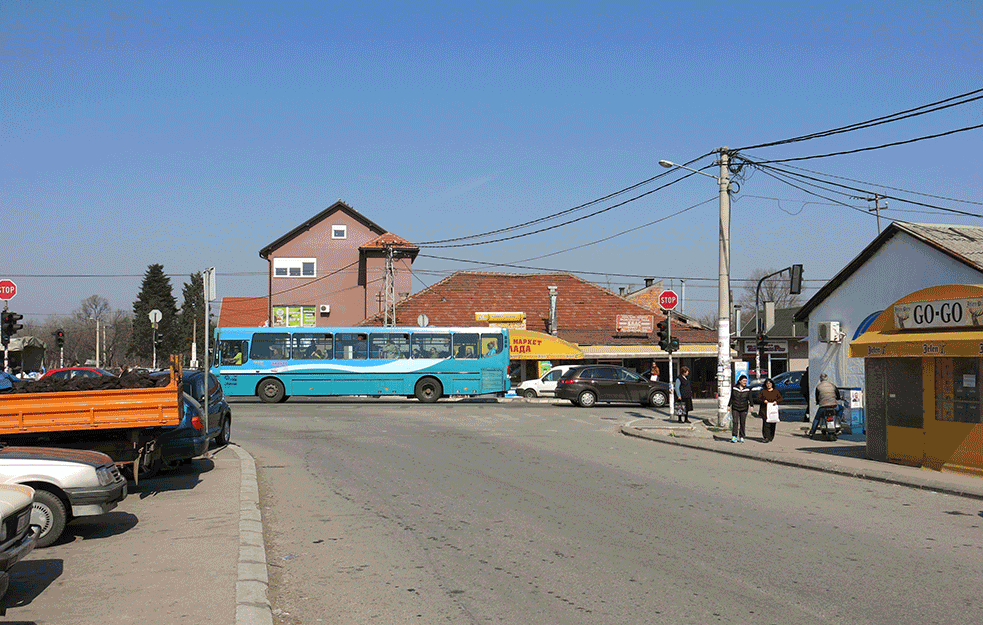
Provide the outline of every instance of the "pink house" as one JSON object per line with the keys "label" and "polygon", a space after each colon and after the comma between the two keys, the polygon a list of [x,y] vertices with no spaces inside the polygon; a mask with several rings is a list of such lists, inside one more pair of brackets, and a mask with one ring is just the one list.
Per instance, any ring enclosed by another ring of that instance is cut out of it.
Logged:
{"label": "pink house", "polygon": [[419,252],[419,248],[382,228],[340,200],[260,250],[259,255],[268,261],[268,283],[267,314],[274,326],[351,326],[383,310],[385,301],[384,290],[388,250],[392,248],[396,301],[410,296],[412,284],[412,263]]}

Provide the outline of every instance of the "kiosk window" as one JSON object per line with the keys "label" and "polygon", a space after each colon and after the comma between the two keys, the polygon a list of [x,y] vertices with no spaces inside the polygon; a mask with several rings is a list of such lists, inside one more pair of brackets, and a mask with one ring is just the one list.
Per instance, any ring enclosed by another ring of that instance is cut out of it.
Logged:
{"label": "kiosk window", "polygon": [[935,358],[935,369],[936,420],[969,423],[981,423],[981,405],[979,384],[980,360],[976,358]]}

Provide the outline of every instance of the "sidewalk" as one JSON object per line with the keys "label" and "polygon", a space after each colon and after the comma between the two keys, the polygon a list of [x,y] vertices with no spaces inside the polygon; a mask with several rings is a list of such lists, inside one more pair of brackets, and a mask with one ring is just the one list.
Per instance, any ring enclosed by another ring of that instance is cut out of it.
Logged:
{"label": "sidewalk", "polygon": [[818,434],[813,441],[808,436],[809,423],[803,422],[804,404],[792,404],[782,408],[782,421],[778,424],[774,440],[768,444],[762,441],[761,420],[751,415],[747,419],[746,432],[748,436],[745,443],[731,443],[731,430],[715,432],[711,424],[716,422],[716,400],[694,400],[694,409],[690,414],[691,424],[681,424],[669,417],[668,408],[653,414],[654,418],[638,419],[620,428],[623,434],[659,442],[848,476],[923,489],[959,496],[983,499],[983,479],[963,474],[942,472],[867,459],[864,434],[844,434],[836,441],[828,441]]}

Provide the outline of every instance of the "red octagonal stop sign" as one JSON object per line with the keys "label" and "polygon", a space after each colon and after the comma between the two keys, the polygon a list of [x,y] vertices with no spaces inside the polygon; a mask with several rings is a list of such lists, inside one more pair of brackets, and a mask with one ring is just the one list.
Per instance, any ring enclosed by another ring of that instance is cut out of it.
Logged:
{"label": "red octagonal stop sign", "polygon": [[671,310],[675,308],[678,302],[677,294],[672,290],[667,289],[662,292],[659,297],[659,305],[666,310]]}
{"label": "red octagonal stop sign", "polygon": [[17,294],[17,287],[15,283],[8,279],[0,280],[0,300],[10,300]]}

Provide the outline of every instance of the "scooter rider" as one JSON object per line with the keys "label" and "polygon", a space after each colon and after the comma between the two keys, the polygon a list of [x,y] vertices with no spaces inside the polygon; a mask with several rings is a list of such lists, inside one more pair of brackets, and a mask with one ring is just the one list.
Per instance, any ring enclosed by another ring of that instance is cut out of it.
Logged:
{"label": "scooter rider", "polygon": [[820,381],[815,390],[815,395],[817,406],[816,413],[809,434],[810,438],[814,435],[819,425],[821,420],[825,420],[830,411],[835,413],[840,399],[839,389],[828,381],[828,377],[826,373],[820,374]]}

